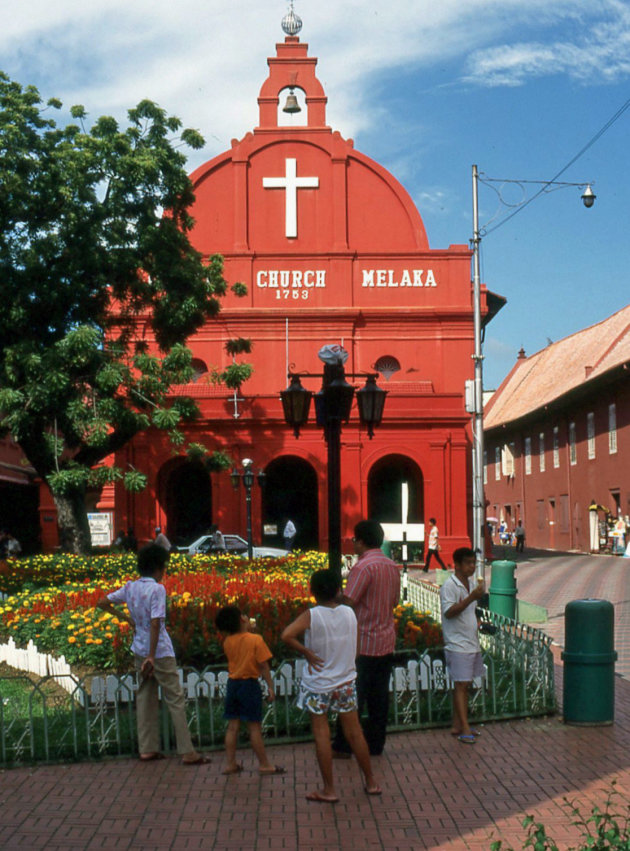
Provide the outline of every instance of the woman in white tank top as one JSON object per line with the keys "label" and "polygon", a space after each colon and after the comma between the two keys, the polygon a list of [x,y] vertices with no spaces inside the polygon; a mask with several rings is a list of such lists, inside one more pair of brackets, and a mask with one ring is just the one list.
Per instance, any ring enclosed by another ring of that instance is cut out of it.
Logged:
{"label": "woman in white tank top", "polygon": [[[332,766],[333,762],[328,710],[337,712],[346,738],[356,758],[364,777],[364,791],[370,795],[380,795],[381,791],[372,772],[369,751],[359,722],[355,680],[358,633],[356,617],[351,607],[335,602],[340,590],[340,578],[331,571],[318,571],[311,576],[311,591],[318,603],[315,607],[304,612],[284,630],[281,637],[293,650],[303,656],[307,662],[302,677],[298,706],[309,711],[318,760],[324,787],[307,794],[307,800],[322,803],[334,803],[339,800],[335,791]],[[304,634],[304,644],[297,638]]]}

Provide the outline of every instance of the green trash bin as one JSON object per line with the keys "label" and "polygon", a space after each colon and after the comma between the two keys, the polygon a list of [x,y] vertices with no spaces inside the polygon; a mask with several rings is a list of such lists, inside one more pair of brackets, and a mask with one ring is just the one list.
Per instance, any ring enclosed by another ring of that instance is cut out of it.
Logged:
{"label": "green trash bin", "polygon": [[516,563],[508,560],[499,560],[492,563],[491,582],[489,590],[489,605],[490,611],[500,614],[512,619],[516,617],[516,597],[517,591],[515,575]]}
{"label": "green trash bin", "polygon": [[597,599],[582,599],[569,602],[565,608],[565,650],[560,654],[564,664],[563,677],[563,710],[564,720],[567,724],[591,726],[612,724],[614,719],[614,668],[617,654],[614,648],[614,607],[609,601]]}

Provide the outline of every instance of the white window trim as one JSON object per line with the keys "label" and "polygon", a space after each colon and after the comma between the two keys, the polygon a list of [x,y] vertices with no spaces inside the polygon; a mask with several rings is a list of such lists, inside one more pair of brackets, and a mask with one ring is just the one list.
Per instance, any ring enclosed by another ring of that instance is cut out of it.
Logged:
{"label": "white window trim", "polygon": [[616,403],[611,403],[608,407],[608,434],[609,454],[617,454],[617,433],[616,410]]}
{"label": "white window trim", "polygon": [[569,455],[570,465],[575,466],[577,463],[577,450],[576,427],[576,422],[569,422]]}
{"label": "white window trim", "polygon": [[532,444],[531,437],[526,437],[524,441],[525,469],[525,475],[531,475],[532,471],[531,454]]}
{"label": "white window trim", "polygon": [[546,463],[545,462],[545,436],[544,432],[540,432],[539,435],[538,447],[539,461],[539,472],[545,472]]}
{"label": "white window trim", "polygon": [[594,412],[587,412],[587,455],[589,460],[592,460],[596,458],[595,431],[595,417]]}

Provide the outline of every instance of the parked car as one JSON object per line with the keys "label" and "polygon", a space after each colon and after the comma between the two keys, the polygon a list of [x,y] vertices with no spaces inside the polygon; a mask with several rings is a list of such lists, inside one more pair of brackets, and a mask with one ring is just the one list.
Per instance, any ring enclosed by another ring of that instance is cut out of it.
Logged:
{"label": "parked car", "polygon": [[[187,546],[179,546],[177,551],[191,555],[199,553],[206,554],[216,551],[212,535],[203,535]],[[233,554],[247,556],[248,547],[247,541],[238,535],[223,533],[226,549],[228,553]],[[253,546],[253,558],[279,558],[287,555],[288,551],[284,549],[262,546]]]}

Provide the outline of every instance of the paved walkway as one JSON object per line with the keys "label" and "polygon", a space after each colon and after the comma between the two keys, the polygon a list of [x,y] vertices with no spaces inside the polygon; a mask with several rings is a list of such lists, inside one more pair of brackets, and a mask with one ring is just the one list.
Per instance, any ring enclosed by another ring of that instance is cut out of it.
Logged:
{"label": "paved walkway", "polygon": [[606,555],[588,555],[526,550],[524,554],[517,553],[510,547],[495,547],[498,558],[506,557],[517,562],[516,576],[518,597],[529,602],[544,606],[548,610],[549,622],[538,626],[552,637],[560,647],[564,647],[564,612],[566,604],[572,600],[586,598],[604,599],[613,603],[615,611],[615,644],[618,654],[616,673],[630,680],[630,559]]}
{"label": "paved walkway", "polygon": [[[624,801],[630,801],[630,681],[617,679],[615,725],[591,728],[568,727],[558,717],[488,724],[475,747],[461,745],[443,729],[390,736],[385,755],[375,761],[384,792],[382,798],[368,798],[363,792],[354,763],[335,764],[341,801],[333,807],[306,802],[305,794],[319,782],[312,744],[273,747],[273,759],[288,769],[285,776],[260,778],[254,772],[251,752],[241,753],[247,769],[241,776],[222,777],[220,753],[211,765],[185,769],[174,759],[144,765],[129,759],[80,764],[16,769],[0,772],[0,849],[73,849],[194,849],[256,851],[317,851],[448,849],[489,849],[492,841],[501,837],[507,846],[522,848],[522,817],[529,812],[545,823],[561,850],[577,846],[582,835],[563,806],[563,797],[579,803],[588,816],[594,803],[602,807],[613,778]],[[556,562],[521,564],[517,575],[521,596],[556,610],[566,593],[569,599],[598,590],[629,562],[607,561],[596,567],[562,555]],[[570,574],[575,589],[566,588],[561,572]],[[562,687],[561,668],[557,669],[557,684]]]}

